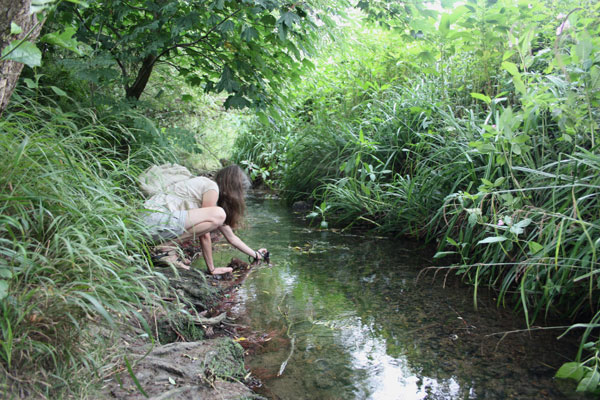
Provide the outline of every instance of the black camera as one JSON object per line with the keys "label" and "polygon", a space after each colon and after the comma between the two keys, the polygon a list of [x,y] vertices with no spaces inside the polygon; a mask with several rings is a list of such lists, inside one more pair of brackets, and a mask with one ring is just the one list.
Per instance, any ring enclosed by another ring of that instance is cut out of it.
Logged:
{"label": "black camera", "polygon": [[270,262],[270,255],[269,251],[265,251],[264,253],[261,253],[263,257],[263,260],[268,263]]}

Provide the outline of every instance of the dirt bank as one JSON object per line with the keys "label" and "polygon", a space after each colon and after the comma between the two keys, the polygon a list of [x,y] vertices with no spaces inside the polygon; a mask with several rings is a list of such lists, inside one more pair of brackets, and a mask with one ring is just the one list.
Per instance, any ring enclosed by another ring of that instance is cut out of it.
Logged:
{"label": "dirt bank", "polygon": [[[123,345],[124,360],[112,370],[105,379],[102,391],[103,398],[126,399],[202,399],[206,398],[231,399],[263,399],[247,387],[255,383],[244,367],[244,349],[235,341],[237,325],[226,314],[235,292],[252,266],[235,258],[229,265],[234,268],[234,273],[223,277],[214,277],[206,274],[203,260],[196,261],[190,270],[183,270],[165,266],[155,266],[169,280],[169,287],[166,292],[161,294],[165,307],[139,310],[149,324],[145,326],[138,321],[130,321],[129,329],[125,329],[119,339]],[[198,249],[188,244],[185,249],[188,254],[195,253]]]}

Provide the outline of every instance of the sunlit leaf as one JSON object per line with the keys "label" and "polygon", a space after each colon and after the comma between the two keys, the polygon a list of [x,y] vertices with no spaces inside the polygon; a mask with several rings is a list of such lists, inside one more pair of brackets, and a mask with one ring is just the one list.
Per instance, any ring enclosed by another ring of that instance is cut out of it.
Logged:
{"label": "sunlit leaf", "polygon": [[8,45],[2,52],[2,60],[10,60],[28,65],[30,67],[36,67],[41,65],[41,61],[42,53],[32,42],[15,40]]}
{"label": "sunlit leaf", "polygon": [[506,240],[507,240],[507,238],[503,236],[497,236],[493,237],[489,237],[479,241],[478,244],[486,244],[502,242]]}
{"label": "sunlit leaf", "polygon": [[10,29],[10,34],[13,35],[19,34],[22,32],[22,28],[18,25],[13,22],[11,22]]}
{"label": "sunlit leaf", "polygon": [[520,76],[520,73],[516,64],[515,64],[511,62],[505,61],[503,62],[502,63],[502,68],[503,68],[507,71],[513,76]]}
{"label": "sunlit leaf", "polygon": [[40,41],[43,42],[59,46],[74,52],[79,55],[83,55],[83,53],[78,47],[78,41],[72,37],[75,33],[75,29],[71,27],[65,29],[65,31],[60,33],[54,32],[49,33],[40,38]]}
{"label": "sunlit leaf", "polygon": [[474,98],[481,100],[488,104],[489,104],[493,101],[492,100],[490,97],[483,94],[477,93],[470,93],[470,95]]}

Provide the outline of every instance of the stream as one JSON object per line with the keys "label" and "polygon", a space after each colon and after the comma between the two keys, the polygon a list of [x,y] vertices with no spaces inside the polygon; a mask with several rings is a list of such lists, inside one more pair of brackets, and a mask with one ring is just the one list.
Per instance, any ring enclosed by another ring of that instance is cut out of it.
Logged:
{"label": "stream", "polygon": [[[263,337],[263,342],[246,355],[246,366],[263,382],[258,393],[272,399],[581,399],[571,382],[553,379],[555,369],[575,355],[577,343],[572,340],[557,340],[563,329],[525,331],[524,318],[507,308],[498,308],[492,293],[480,289],[476,310],[474,305],[473,288],[462,284],[452,271],[429,269],[434,251],[418,242],[355,235],[310,227],[301,214],[294,214],[276,199],[249,196],[246,229],[240,230],[239,236],[253,248],[267,247],[271,254],[271,264],[255,266],[240,288],[232,311],[238,322],[248,327],[246,336]],[[239,252],[222,251],[218,253],[217,264],[233,256],[239,257]]]}

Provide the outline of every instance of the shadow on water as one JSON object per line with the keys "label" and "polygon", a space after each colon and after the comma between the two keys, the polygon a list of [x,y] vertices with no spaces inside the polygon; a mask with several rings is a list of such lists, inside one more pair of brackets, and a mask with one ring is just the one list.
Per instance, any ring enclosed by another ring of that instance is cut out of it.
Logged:
{"label": "shadow on water", "polygon": [[262,335],[263,341],[248,350],[247,365],[264,385],[257,390],[264,396],[275,399],[580,399],[569,383],[551,379],[555,370],[576,353],[576,344],[571,340],[556,340],[563,330],[542,330],[502,334],[524,328],[523,317],[496,307],[492,294],[481,294],[475,311],[471,289],[463,285],[452,276],[432,273],[417,275],[430,263],[432,252],[418,243],[378,238],[369,238],[309,229],[300,216],[293,214],[276,200],[251,197],[249,201],[248,228],[239,233],[249,245],[269,247],[272,266],[260,266],[252,271],[239,291],[237,306],[232,310],[239,322],[248,326],[247,336]]}

